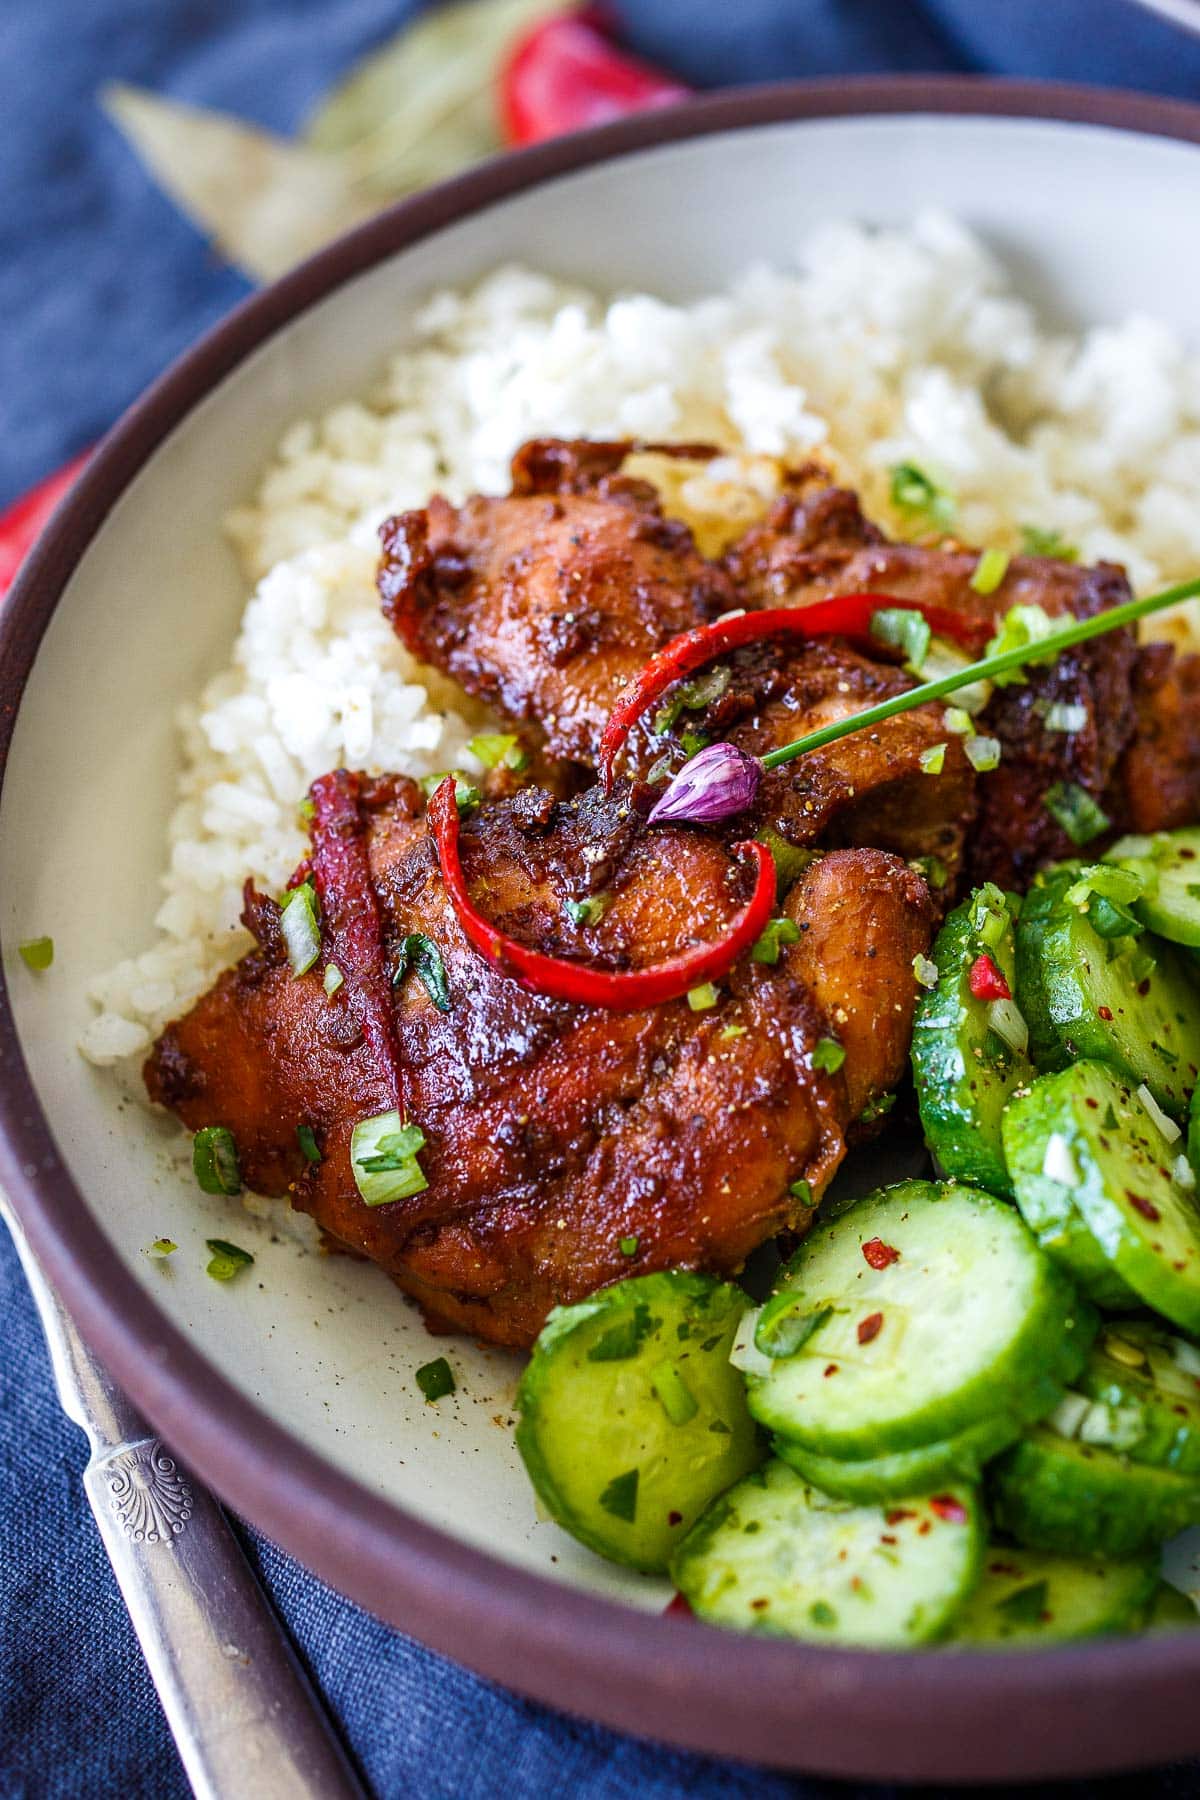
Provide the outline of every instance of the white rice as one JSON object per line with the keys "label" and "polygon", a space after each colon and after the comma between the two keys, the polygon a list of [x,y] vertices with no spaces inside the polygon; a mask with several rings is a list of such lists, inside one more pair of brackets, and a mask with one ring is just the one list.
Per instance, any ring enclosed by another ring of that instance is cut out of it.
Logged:
{"label": "white rice", "polygon": [[889,523],[888,472],[898,460],[918,463],[958,498],[958,531],[964,541],[1018,548],[1022,524],[1059,531],[1085,558],[1122,561],[1140,591],[1200,571],[1200,356],[1154,318],[1140,316],[1075,337],[1048,334],[982,244],[951,218],[929,212],[904,231],[873,233],[843,222],[814,233],[792,268],[754,268],[729,291],[681,308],[646,294],[605,299],[520,268],[501,269],[470,291],[434,295],[375,392],[289,429],[253,501],[230,516],[228,530],[254,589],[229,664],[179,719],[184,761],[154,946],[91,984],[97,1012],[80,1046],[98,1064],[138,1054],[248,942],[236,923],[244,877],[277,890],[305,847],[295,808],[313,777],[338,764],[422,774],[470,762],[468,704],[412,662],[384,623],[374,594],[375,526],[392,509],[423,504],[431,492],[504,491],[510,453],[531,434],[715,439],[741,458],[678,484],[671,500],[696,522],[759,508],[775,474],[770,460],[818,453],[864,493],[868,509]]}

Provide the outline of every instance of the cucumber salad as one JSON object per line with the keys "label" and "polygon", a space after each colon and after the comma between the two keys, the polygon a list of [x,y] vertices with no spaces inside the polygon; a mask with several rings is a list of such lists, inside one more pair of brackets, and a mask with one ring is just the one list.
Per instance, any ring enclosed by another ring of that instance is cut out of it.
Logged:
{"label": "cucumber salad", "polygon": [[1039,1645],[1111,1633],[1195,1626],[1196,1606],[1161,1576],[1163,1546],[1200,1517],[1200,828],[1119,840],[1101,861],[1061,863],[1043,871],[1025,896],[979,887],[948,916],[924,966],[911,1055],[916,1102],[937,1179],[903,1181],[818,1218],[757,1305],[741,1287],[685,1271],[631,1277],[550,1315],[519,1386],[517,1444],[540,1500],[559,1524],[595,1553],[649,1574],[668,1575],[694,1615],[717,1625],[859,1647]]}

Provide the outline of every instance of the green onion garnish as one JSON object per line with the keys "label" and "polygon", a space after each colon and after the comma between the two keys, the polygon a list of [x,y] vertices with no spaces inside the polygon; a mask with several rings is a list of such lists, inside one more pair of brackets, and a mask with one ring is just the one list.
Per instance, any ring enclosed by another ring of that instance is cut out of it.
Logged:
{"label": "green onion garnish", "polygon": [[699,1012],[711,1009],[717,1005],[719,997],[717,987],[711,982],[697,986],[687,992],[687,1001],[690,1009],[695,1012]]}
{"label": "green onion garnish", "polygon": [[[987,647],[986,656],[993,657],[1014,649],[1030,650],[1034,646],[1043,644],[1055,634],[1055,622],[1039,604],[1017,604],[1007,610]],[[1024,666],[1055,660],[1039,652],[1028,656],[1020,667],[1001,671],[992,677],[996,685],[1024,684]]]}
{"label": "green onion garnish", "polygon": [[928,747],[920,752],[918,760],[922,772],[936,776],[943,772],[947,744],[943,742]]}
{"label": "green onion garnish", "polygon": [[157,1257],[164,1258],[169,1256],[177,1251],[178,1246],[174,1241],[164,1237],[159,1237],[149,1246],[148,1253]]}
{"label": "green onion garnish", "polygon": [[992,736],[972,735],[966,739],[963,746],[966,757],[977,772],[989,772],[1000,766],[1002,747],[999,740]]}
{"label": "green onion garnish", "polygon": [[323,979],[323,988],[326,995],[331,998],[344,985],[344,977],[341,970],[336,964],[331,962],[326,967]]}
{"label": "green onion garnish", "polygon": [[894,466],[891,472],[890,496],[893,505],[897,510],[945,530],[953,523],[957,512],[956,502],[950,493],[941,487],[926,473],[915,464],[905,462]]}
{"label": "green onion garnish", "polygon": [[43,972],[51,966],[54,956],[54,940],[49,935],[19,943],[18,953],[28,968],[35,972]]}
{"label": "green onion garnish", "polygon": [[1045,730],[1073,734],[1086,728],[1088,721],[1088,710],[1084,703],[1055,701],[1047,709],[1044,720]]}
{"label": "green onion garnish", "polygon": [[598,923],[603,916],[609,903],[609,895],[597,895],[578,900],[567,900],[564,904],[564,909],[575,926],[588,927]]}
{"label": "green onion garnish", "polygon": [[321,941],[316,891],[312,881],[305,881],[285,894],[281,902],[281,927],[287,950],[289,963],[294,974],[300,976],[310,970],[320,957]]}
{"label": "green onion garnish", "polygon": [[913,976],[920,986],[928,990],[934,989],[937,985],[940,973],[937,963],[921,952],[912,957],[911,965]]}
{"label": "green onion garnish", "polygon": [[1009,553],[996,548],[988,548],[982,552],[969,584],[972,590],[982,596],[988,596],[996,592],[1004,580],[1010,561]]}
{"label": "green onion garnish", "polygon": [[782,949],[798,941],[801,935],[798,926],[790,919],[779,918],[770,920],[751,950],[751,961],[771,965],[778,963]]}
{"label": "green onion garnish", "polygon": [[935,855],[931,854],[913,859],[909,865],[924,877],[931,889],[939,891],[946,886],[949,879],[949,870],[944,861]]}
{"label": "green onion garnish", "polygon": [[409,1197],[427,1189],[428,1181],[416,1158],[426,1141],[424,1134],[414,1123],[404,1124],[397,1109],[359,1121],[353,1128],[350,1151],[353,1174],[360,1195],[368,1206],[378,1206]]}
{"label": "green onion garnish", "polygon": [[[468,810],[478,804],[481,798],[480,790],[461,771],[453,771],[455,783],[455,800],[460,813]],[[422,778],[419,784],[428,800],[452,771],[441,771]]]}
{"label": "green onion garnish", "polygon": [[300,1149],[306,1161],[310,1164],[316,1165],[322,1162],[323,1158],[317,1143],[313,1127],[305,1122],[297,1127],[297,1138]]}
{"label": "green onion garnish", "polygon": [[521,771],[529,762],[528,752],[522,746],[518,734],[479,734],[470,740],[467,748],[487,769],[504,768],[514,771]]}
{"label": "green onion garnish", "polygon": [[1080,554],[1078,548],[1065,541],[1055,529],[1044,529],[1031,525],[1021,526],[1023,553],[1033,556],[1047,557],[1066,562],[1075,562]]}
{"label": "green onion garnish", "polygon": [[914,673],[919,673],[923,666],[930,645],[932,634],[930,624],[919,614],[909,608],[883,608],[873,615],[870,624],[870,635],[881,643],[901,649],[904,653],[905,666]]}
{"label": "green onion garnish", "polygon": [[672,727],[684,709],[698,711],[720,698],[730,686],[731,670],[727,665],[715,664],[713,668],[680,685],[671,698],[656,713],[652,722],[652,729],[656,735],[661,735]]}
{"label": "green onion garnish", "polygon": [[609,1482],[598,1497],[601,1508],[622,1521],[631,1523],[636,1519],[639,1470],[635,1467]]}
{"label": "green onion garnish", "polygon": [[651,1377],[651,1388],[672,1425],[681,1426],[689,1422],[699,1410],[698,1403],[682,1376],[677,1365],[671,1362],[664,1362],[655,1369]]}
{"label": "green onion garnish", "polygon": [[456,1392],[456,1381],[452,1370],[446,1358],[440,1357],[416,1369],[414,1379],[426,1402],[433,1403]]}
{"label": "green onion garnish", "polygon": [[1130,624],[1180,602],[1200,596],[1200,577],[1155,594],[1070,623],[1031,645],[1028,641],[988,654],[981,660],[954,667],[946,674],[891,697],[870,708],[838,719],[792,742],[767,753],[761,759],[764,769],[775,767],[864,729],[871,728],[903,713],[983,682],[992,681],[1030,664],[1051,661],[1064,650]]}
{"label": "green onion garnish", "polygon": [[813,1194],[811,1182],[802,1178],[790,1183],[788,1191],[790,1196],[796,1199],[803,1205],[812,1208],[816,1203]]}
{"label": "green onion garnish", "polygon": [[392,978],[392,987],[398,987],[410,969],[416,974],[432,1003],[441,1013],[450,1013],[452,1007],[445,964],[439,948],[432,938],[423,933],[411,933],[405,937],[401,945],[397,966]]}
{"label": "green onion garnish", "polygon": [[898,1097],[895,1091],[884,1093],[868,1103],[863,1109],[860,1115],[860,1122],[865,1123],[873,1122],[891,1112],[895,1105]]}
{"label": "green onion garnish", "polygon": [[821,1037],[812,1051],[812,1063],[814,1067],[829,1073],[836,1073],[842,1066],[846,1059],[845,1048],[833,1037]]}
{"label": "green onion garnish", "polygon": [[241,1192],[242,1185],[236,1143],[231,1131],[222,1126],[204,1127],[196,1133],[193,1140],[193,1170],[199,1186],[205,1193],[235,1196]]}
{"label": "green onion garnish", "polygon": [[755,1329],[754,1344],[760,1353],[774,1360],[793,1355],[833,1316],[833,1307],[828,1305],[816,1309],[804,1310],[804,1297],[785,1290],[769,1301],[763,1309]]}
{"label": "green onion garnish", "polygon": [[1075,845],[1084,845],[1108,829],[1110,822],[1109,818],[1091,794],[1077,784],[1060,782],[1053,785],[1043,795],[1043,805]]}
{"label": "green onion garnish", "polygon": [[944,710],[943,720],[944,728],[955,735],[966,736],[974,733],[974,724],[972,716],[964,707],[949,707]]}
{"label": "green onion garnish", "polygon": [[228,1282],[254,1263],[253,1255],[240,1247],[225,1240],[210,1239],[205,1242],[211,1256],[205,1272],[214,1280]]}
{"label": "green onion garnish", "polygon": [[634,1235],[620,1238],[619,1243],[620,1253],[627,1258],[631,1258],[636,1255],[639,1245],[639,1238]]}

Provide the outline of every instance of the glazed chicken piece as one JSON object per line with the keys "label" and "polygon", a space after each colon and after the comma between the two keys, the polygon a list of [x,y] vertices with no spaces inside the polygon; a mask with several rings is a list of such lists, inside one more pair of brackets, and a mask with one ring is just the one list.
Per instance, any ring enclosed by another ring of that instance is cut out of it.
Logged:
{"label": "glazed chicken piece", "polygon": [[1134,677],[1135,734],[1117,771],[1111,805],[1114,818],[1133,832],[1148,833],[1194,824],[1200,815],[1200,655],[1177,657],[1169,644],[1150,644],[1141,649]]}
{"label": "glazed chicken piece", "polygon": [[[929,945],[932,909],[925,883],[897,859],[877,850],[836,851],[811,864],[783,903],[801,933],[773,966],[743,958],[722,984],[717,1005],[694,1012],[685,998],[631,1014],[560,1002],[525,991],[469,947],[446,893],[417,788],[405,780],[341,777],[369,861],[382,969],[394,969],[403,939],[420,931],[436,943],[445,964],[451,1010],[440,1012],[414,973],[394,989],[383,979],[396,1067],[382,1059],[367,986],[352,969],[334,996],[325,995],[322,963],[298,978],[286,963],[275,902],[249,892],[246,918],[259,946],[161,1036],[144,1070],[150,1094],[194,1129],[219,1124],[234,1132],[246,1184],[310,1211],[333,1242],[376,1261],[419,1301],[431,1323],[516,1347],[530,1344],[550,1308],[629,1274],[677,1266],[731,1273],[768,1236],[805,1229],[812,1211],[789,1187],[806,1181],[818,1197],[843,1156],[847,1128],[905,1071],[915,994],[912,959]],[[623,794],[561,802],[533,788],[466,815],[459,848],[475,901],[501,929],[539,948],[605,967],[645,967],[723,933],[747,898],[748,876],[719,839],[687,828],[645,828]],[[426,1190],[408,1199],[368,1208],[354,1182],[349,1143],[354,1123],[396,1106],[397,1077],[408,1117],[423,1129]],[[324,956],[364,919],[339,917],[337,896],[323,895]],[[603,893],[608,903],[597,923],[575,925],[565,902]],[[306,1164],[296,1143],[299,1124],[313,1126],[323,1161]],[[846,1059],[832,1072],[812,1057],[822,1038],[840,1043]]]}

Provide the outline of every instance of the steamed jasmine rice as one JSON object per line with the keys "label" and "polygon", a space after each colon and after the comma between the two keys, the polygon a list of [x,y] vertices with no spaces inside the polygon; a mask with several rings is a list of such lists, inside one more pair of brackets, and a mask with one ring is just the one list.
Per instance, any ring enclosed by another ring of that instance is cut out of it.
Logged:
{"label": "steamed jasmine rice", "polygon": [[1138,591],[1195,574],[1200,565],[1200,357],[1160,323],[1142,315],[1074,337],[1047,333],[981,243],[948,217],[929,213],[901,233],[835,224],[812,235],[792,268],[753,269],[726,293],[677,307],[645,294],[606,299],[525,269],[501,269],[468,291],[435,294],[409,327],[406,344],[373,393],[289,429],[255,497],[226,523],[253,590],[228,666],[181,715],[182,769],[154,946],[91,984],[96,1012],[80,1043],[90,1060],[107,1065],[140,1053],[250,941],[238,923],[244,878],[278,891],[306,847],[296,808],[314,777],[338,765],[422,775],[474,763],[466,747],[481,717],[462,695],[407,655],[382,617],[373,587],[377,525],[390,511],[423,505],[432,492],[505,491],[511,452],[534,434],[710,439],[730,453],[706,471],[672,475],[668,503],[694,523],[705,548],[760,511],[775,487],[778,461],[817,456],[862,493],[867,511],[902,534],[890,504],[890,469],[914,462],[956,498],[956,532],[966,542],[1016,550],[1030,525],[1077,547],[1083,561],[1121,561]]}

